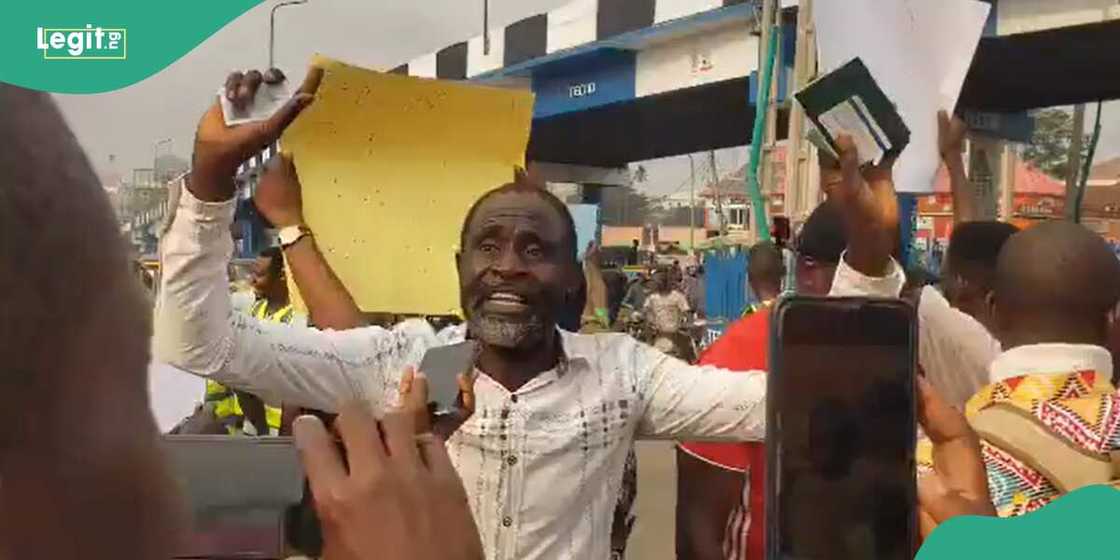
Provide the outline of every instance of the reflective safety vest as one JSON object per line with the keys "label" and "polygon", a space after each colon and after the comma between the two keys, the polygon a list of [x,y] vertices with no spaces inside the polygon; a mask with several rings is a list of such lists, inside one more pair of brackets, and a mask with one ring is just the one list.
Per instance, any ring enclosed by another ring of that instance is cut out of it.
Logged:
{"label": "reflective safety vest", "polygon": [[[212,380],[208,380],[206,384],[205,402],[215,402],[214,412],[216,416],[223,424],[231,435],[235,435],[241,432],[244,420],[244,414],[236,394],[228,388]],[[286,324],[290,323],[294,316],[294,308],[289,304],[271,313],[268,312],[268,300],[260,299],[253,304],[250,310],[250,315],[260,320]],[[269,430],[279,430],[281,422],[281,409],[265,405],[266,420]]]}
{"label": "reflective safety vest", "polygon": [[285,306],[270,314],[268,312],[268,301],[263,299],[258,299],[251,308],[250,314],[254,317],[261,320],[285,324],[290,323],[294,315],[294,311],[291,304]]}

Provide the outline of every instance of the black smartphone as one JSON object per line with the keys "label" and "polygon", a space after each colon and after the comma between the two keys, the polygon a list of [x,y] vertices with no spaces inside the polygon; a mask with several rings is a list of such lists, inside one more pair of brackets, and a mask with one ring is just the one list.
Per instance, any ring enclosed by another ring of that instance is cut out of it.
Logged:
{"label": "black smartphone", "polygon": [[460,392],[457,378],[459,374],[470,373],[474,367],[477,354],[477,343],[473,341],[467,341],[457,344],[432,348],[425,353],[419,369],[427,377],[429,386],[429,407],[436,416],[454,412],[459,403]]}
{"label": "black smartphone", "polygon": [[771,326],[770,374],[767,399],[766,556],[768,560],[826,560],[839,559],[911,560],[915,551],[917,508],[914,453],[916,434],[916,321],[912,306],[900,300],[792,297],[778,303]]}
{"label": "black smartphone", "polygon": [[[305,494],[304,473],[292,437],[233,438],[228,436],[164,435],[162,444],[173,474],[188,501],[192,520],[191,531],[174,552],[172,558],[282,558],[288,546],[302,537],[296,531],[309,531],[317,536],[320,532],[317,524],[308,528],[290,525],[286,520],[302,509],[311,510]],[[318,550],[300,549],[306,555]]]}

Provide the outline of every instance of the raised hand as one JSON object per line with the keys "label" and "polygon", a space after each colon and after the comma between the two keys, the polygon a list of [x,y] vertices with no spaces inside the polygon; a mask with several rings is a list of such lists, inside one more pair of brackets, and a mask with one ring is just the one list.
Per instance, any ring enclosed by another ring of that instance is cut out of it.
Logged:
{"label": "raised hand", "polygon": [[845,260],[857,271],[870,276],[885,276],[897,242],[899,223],[899,206],[893,183],[893,158],[888,158],[878,165],[861,166],[857,147],[849,135],[841,135],[835,141],[839,153],[838,174],[833,171],[830,175],[835,179],[826,191],[829,197],[836,201],[844,214],[849,243]]}
{"label": "raised hand", "polygon": [[938,141],[939,153],[943,160],[953,155],[959,155],[962,153],[964,140],[968,130],[967,124],[963,120],[956,116],[951,117],[946,111],[942,110],[938,112]]}
{"label": "raised hand", "polygon": [[303,223],[301,186],[292,158],[285,154],[276,154],[268,163],[254,194],[254,203],[258,211],[277,229]]}
{"label": "raised hand", "polygon": [[418,433],[432,432],[444,440],[448,439],[457,429],[473,415],[475,406],[474,379],[473,374],[463,373],[458,375],[457,380],[460,392],[459,402],[455,412],[433,418],[429,411],[429,395],[427,379],[423,373],[412,368],[407,368],[401,378],[399,389],[401,411],[412,415],[416,424]]}
{"label": "raised hand", "polygon": [[953,517],[965,515],[996,516],[996,512],[990,498],[986,473],[978,437],[961,413],[947,404],[923,377],[919,377],[919,423],[932,444],[934,472],[918,480],[919,524],[923,540],[940,524]]}
{"label": "raised hand", "polygon": [[[222,201],[232,197],[234,188],[233,177],[239,165],[276,140],[301,111],[311,103],[322,77],[322,69],[311,69],[303,83],[287,104],[269,119],[231,127],[225,124],[220,103],[216,100],[200,120],[196,133],[189,189],[194,195],[204,201]],[[273,69],[262,75],[259,71],[253,70],[246,73],[235,72],[226,78],[226,96],[235,107],[242,108],[250,105],[261,83],[277,83],[286,79],[279,70]]]}
{"label": "raised hand", "polygon": [[938,112],[938,143],[940,156],[948,171],[953,202],[954,223],[958,223],[982,219],[980,201],[968,181],[963,155],[963,145],[968,129],[966,123],[956,116],[951,116],[944,110]]}

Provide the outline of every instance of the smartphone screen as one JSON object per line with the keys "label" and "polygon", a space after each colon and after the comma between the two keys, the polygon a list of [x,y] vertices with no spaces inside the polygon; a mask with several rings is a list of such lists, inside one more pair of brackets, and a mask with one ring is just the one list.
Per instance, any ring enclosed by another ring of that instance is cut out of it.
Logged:
{"label": "smartphone screen", "polygon": [[916,526],[916,497],[914,455],[916,432],[915,391],[915,327],[913,309],[903,301],[829,298],[790,298],[778,304],[772,324],[771,377],[768,385],[766,550],[768,560],[812,560],[851,559],[908,560],[913,558]]}
{"label": "smartphone screen", "polygon": [[447,414],[455,411],[459,394],[458,375],[470,372],[474,366],[477,344],[473,341],[467,341],[462,343],[432,348],[425,353],[419,369],[429,380],[429,400],[435,415]]}

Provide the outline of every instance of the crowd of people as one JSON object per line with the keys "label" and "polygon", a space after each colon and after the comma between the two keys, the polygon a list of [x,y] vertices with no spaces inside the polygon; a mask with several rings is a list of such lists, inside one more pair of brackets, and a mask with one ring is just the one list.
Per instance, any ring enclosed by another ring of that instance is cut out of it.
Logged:
{"label": "crowd of people", "polygon": [[[766,374],[770,310],[781,293],[898,298],[908,279],[896,259],[900,218],[889,164],[862,167],[851,139],[838,138],[839,161],[822,160],[821,181],[828,200],[815,209],[791,247],[763,243],[750,249],[750,284],[760,301],[692,364],[654,347],[696,311],[700,281],[687,281],[679,266],[664,267],[628,287],[595,265],[595,251],[580,265],[575,228],[567,207],[532,176],[511,169],[511,180],[480,197],[463,218],[457,267],[464,322],[438,330],[422,319],[372,326],[322,255],[303,217],[297,162],[282,154],[270,161],[254,196],[257,208],[281,233],[280,248],[262,255],[254,279],[255,299],[239,301],[228,286],[238,165],[274,141],[313,99],[322,74],[312,70],[288,105],[266,121],[229,128],[215,102],[199,121],[190,177],[161,245],[162,270],[153,323],[127,266],[123,245],[87,160],[47,95],[0,84],[0,134],[24,141],[0,152],[0,283],[8,300],[2,322],[5,360],[3,490],[3,557],[159,558],[168,556],[186,524],[149,412],[144,373],[153,358],[213,382],[204,408],[220,432],[293,432],[322,526],[325,558],[583,559],[621,556],[633,517],[633,444],[640,439],[678,440],[678,558],[762,558]],[[962,217],[949,246],[940,290],[929,285],[906,292],[917,307],[920,339],[918,512],[922,538],[948,519],[962,515],[1021,515],[1081,485],[1112,482],[1110,454],[1120,447],[1120,415],[1108,345],[1120,298],[1120,263],[1102,238],[1075,223],[1050,222],[1027,230]],[[415,369],[428,349],[469,339],[479,345],[473,370],[460,377],[460,410],[433,420],[427,413],[427,377]],[[262,83],[283,80],[282,73],[252,71],[228,76],[225,90],[234,106],[247,106]],[[652,346],[611,328],[626,307],[647,316],[655,334]],[[950,168],[958,164],[963,129],[943,114],[942,154]],[[307,321],[297,320],[288,303],[284,273],[291,275],[309,309]],[[67,253],[62,275],[38,256]],[[69,219],[49,229],[37,226],[60,214]],[[955,191],[964,192],[964,173],[953,173]]]}

